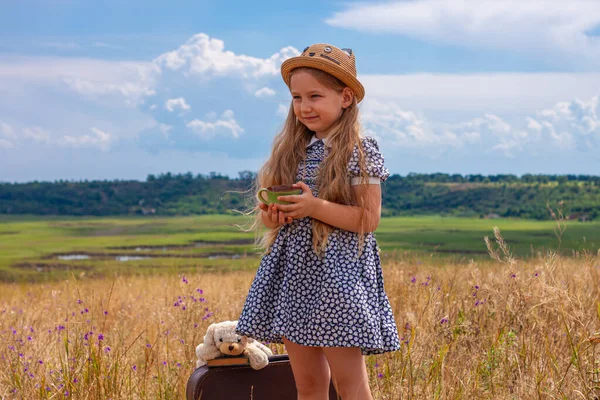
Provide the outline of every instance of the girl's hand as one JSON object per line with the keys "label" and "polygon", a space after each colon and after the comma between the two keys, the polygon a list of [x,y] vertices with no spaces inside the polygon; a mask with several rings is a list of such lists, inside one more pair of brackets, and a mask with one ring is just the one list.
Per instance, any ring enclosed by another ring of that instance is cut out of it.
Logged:
{"label": "girl's hand", "polygon": [[279,196],[278,200],[290,202],[294,204],[284,205],[277,205],[279,210],[285,212],[285,217],[291,217],[295,219],[303,218],[312,215],[318,199],[314,197],[309,187],[303,182],[297,182],[293,187],[302,189],[302,194],[298,195],[283,196]]}
{"label": "girl's hand", "polygon": [[262,211],[266,213],[268,219],[273,223],[277,225],[282,225],[291,223],[293,220],[293,218],[284,216],[283,211],[279,211],[277,207],[281,205],[273,204],[267,205],[261,202],[260,201],[259,207]]}

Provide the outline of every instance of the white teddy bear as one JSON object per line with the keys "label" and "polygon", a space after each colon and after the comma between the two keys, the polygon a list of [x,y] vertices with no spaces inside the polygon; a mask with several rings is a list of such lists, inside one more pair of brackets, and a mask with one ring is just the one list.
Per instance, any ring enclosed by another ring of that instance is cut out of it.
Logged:
{"label": "white teddy bear", "polygon": [[196,354],[198,358],[196,368],[204,365],[210,360],[226,355],[231,356],[238,356],[242,355],[249,358],[249,362],[251,367],[256,370],[264,368],[269,362],[268,357],[273,355],[272,351],[267,347],[261,343],[250,338],[236,334],[237,321],[226,321],[218,323],[211,324],[208,328],[204,338],[204,343],[200,344],[196,347]]}

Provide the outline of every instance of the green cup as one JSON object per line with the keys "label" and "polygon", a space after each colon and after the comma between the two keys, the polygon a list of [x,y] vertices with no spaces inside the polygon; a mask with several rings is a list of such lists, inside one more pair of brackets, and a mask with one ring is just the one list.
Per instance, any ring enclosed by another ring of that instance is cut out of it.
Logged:
{"label": "green cup", "polygon": [[[277,196],[298,195],[302,193],[302,190],[298,188],[295,188],[291,185],[279,185],[277,186],[273,186],[266,188],[262,188],[258,190],[257,195],[258,200],[262,202],[267,205],[274,204],[292,204],[289,202],[277,200]],[[267,198],[262,194],[266,193],[266,197]]]}

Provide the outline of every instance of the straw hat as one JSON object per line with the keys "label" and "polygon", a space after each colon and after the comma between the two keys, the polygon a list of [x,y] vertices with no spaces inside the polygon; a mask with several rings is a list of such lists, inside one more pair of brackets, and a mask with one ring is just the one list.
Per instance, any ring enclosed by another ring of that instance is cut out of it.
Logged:
{"label": "straw hat", "polygon": [[354,93],[358,103],[362,100],[365,94],[364,86],[356,78],[356,73],[355,56],[351,49],[340,49],[332,45],[326,44],[314,44],[306,47],[300,56],[290,58],[284,61],[281,66],[281,71],[283,79],[289,88],[290,85],[290,74],[292,70],[301,67],[309,67],[321,70],[334,76],[340,80],[350,88]]}

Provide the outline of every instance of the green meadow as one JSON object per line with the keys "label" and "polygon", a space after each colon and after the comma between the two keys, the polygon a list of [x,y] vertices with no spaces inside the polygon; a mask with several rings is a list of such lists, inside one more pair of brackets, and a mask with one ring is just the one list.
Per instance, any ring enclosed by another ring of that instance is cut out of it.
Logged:
{"label": "green meadow", "polygon": [[[65,278],[74,274],[79,277],[86,277],[195,271],[233,270],[257,268],[260,253],[254,246],[255,233],[240,230],[249,220],[241,216],[211,215],[187,217],[66,218],[22,217],[1,217],[0,222],[0,279],[6,281],[41,281]],[[600,246],[600,222],[565,222],[563,234],[559,232],[557,222],[501,219],[474,219],[426,216],[382,218],[376,236],[384,258],[397,261],[426,259],[430,263],[463,262],[470,259],[480,259],[489,257],[484,241],[485,236],[493,237],[493,228],[497,226],[513,252],[519,258],[539,257],[553,251],[568,255],[586,250],[596,254]]]}

